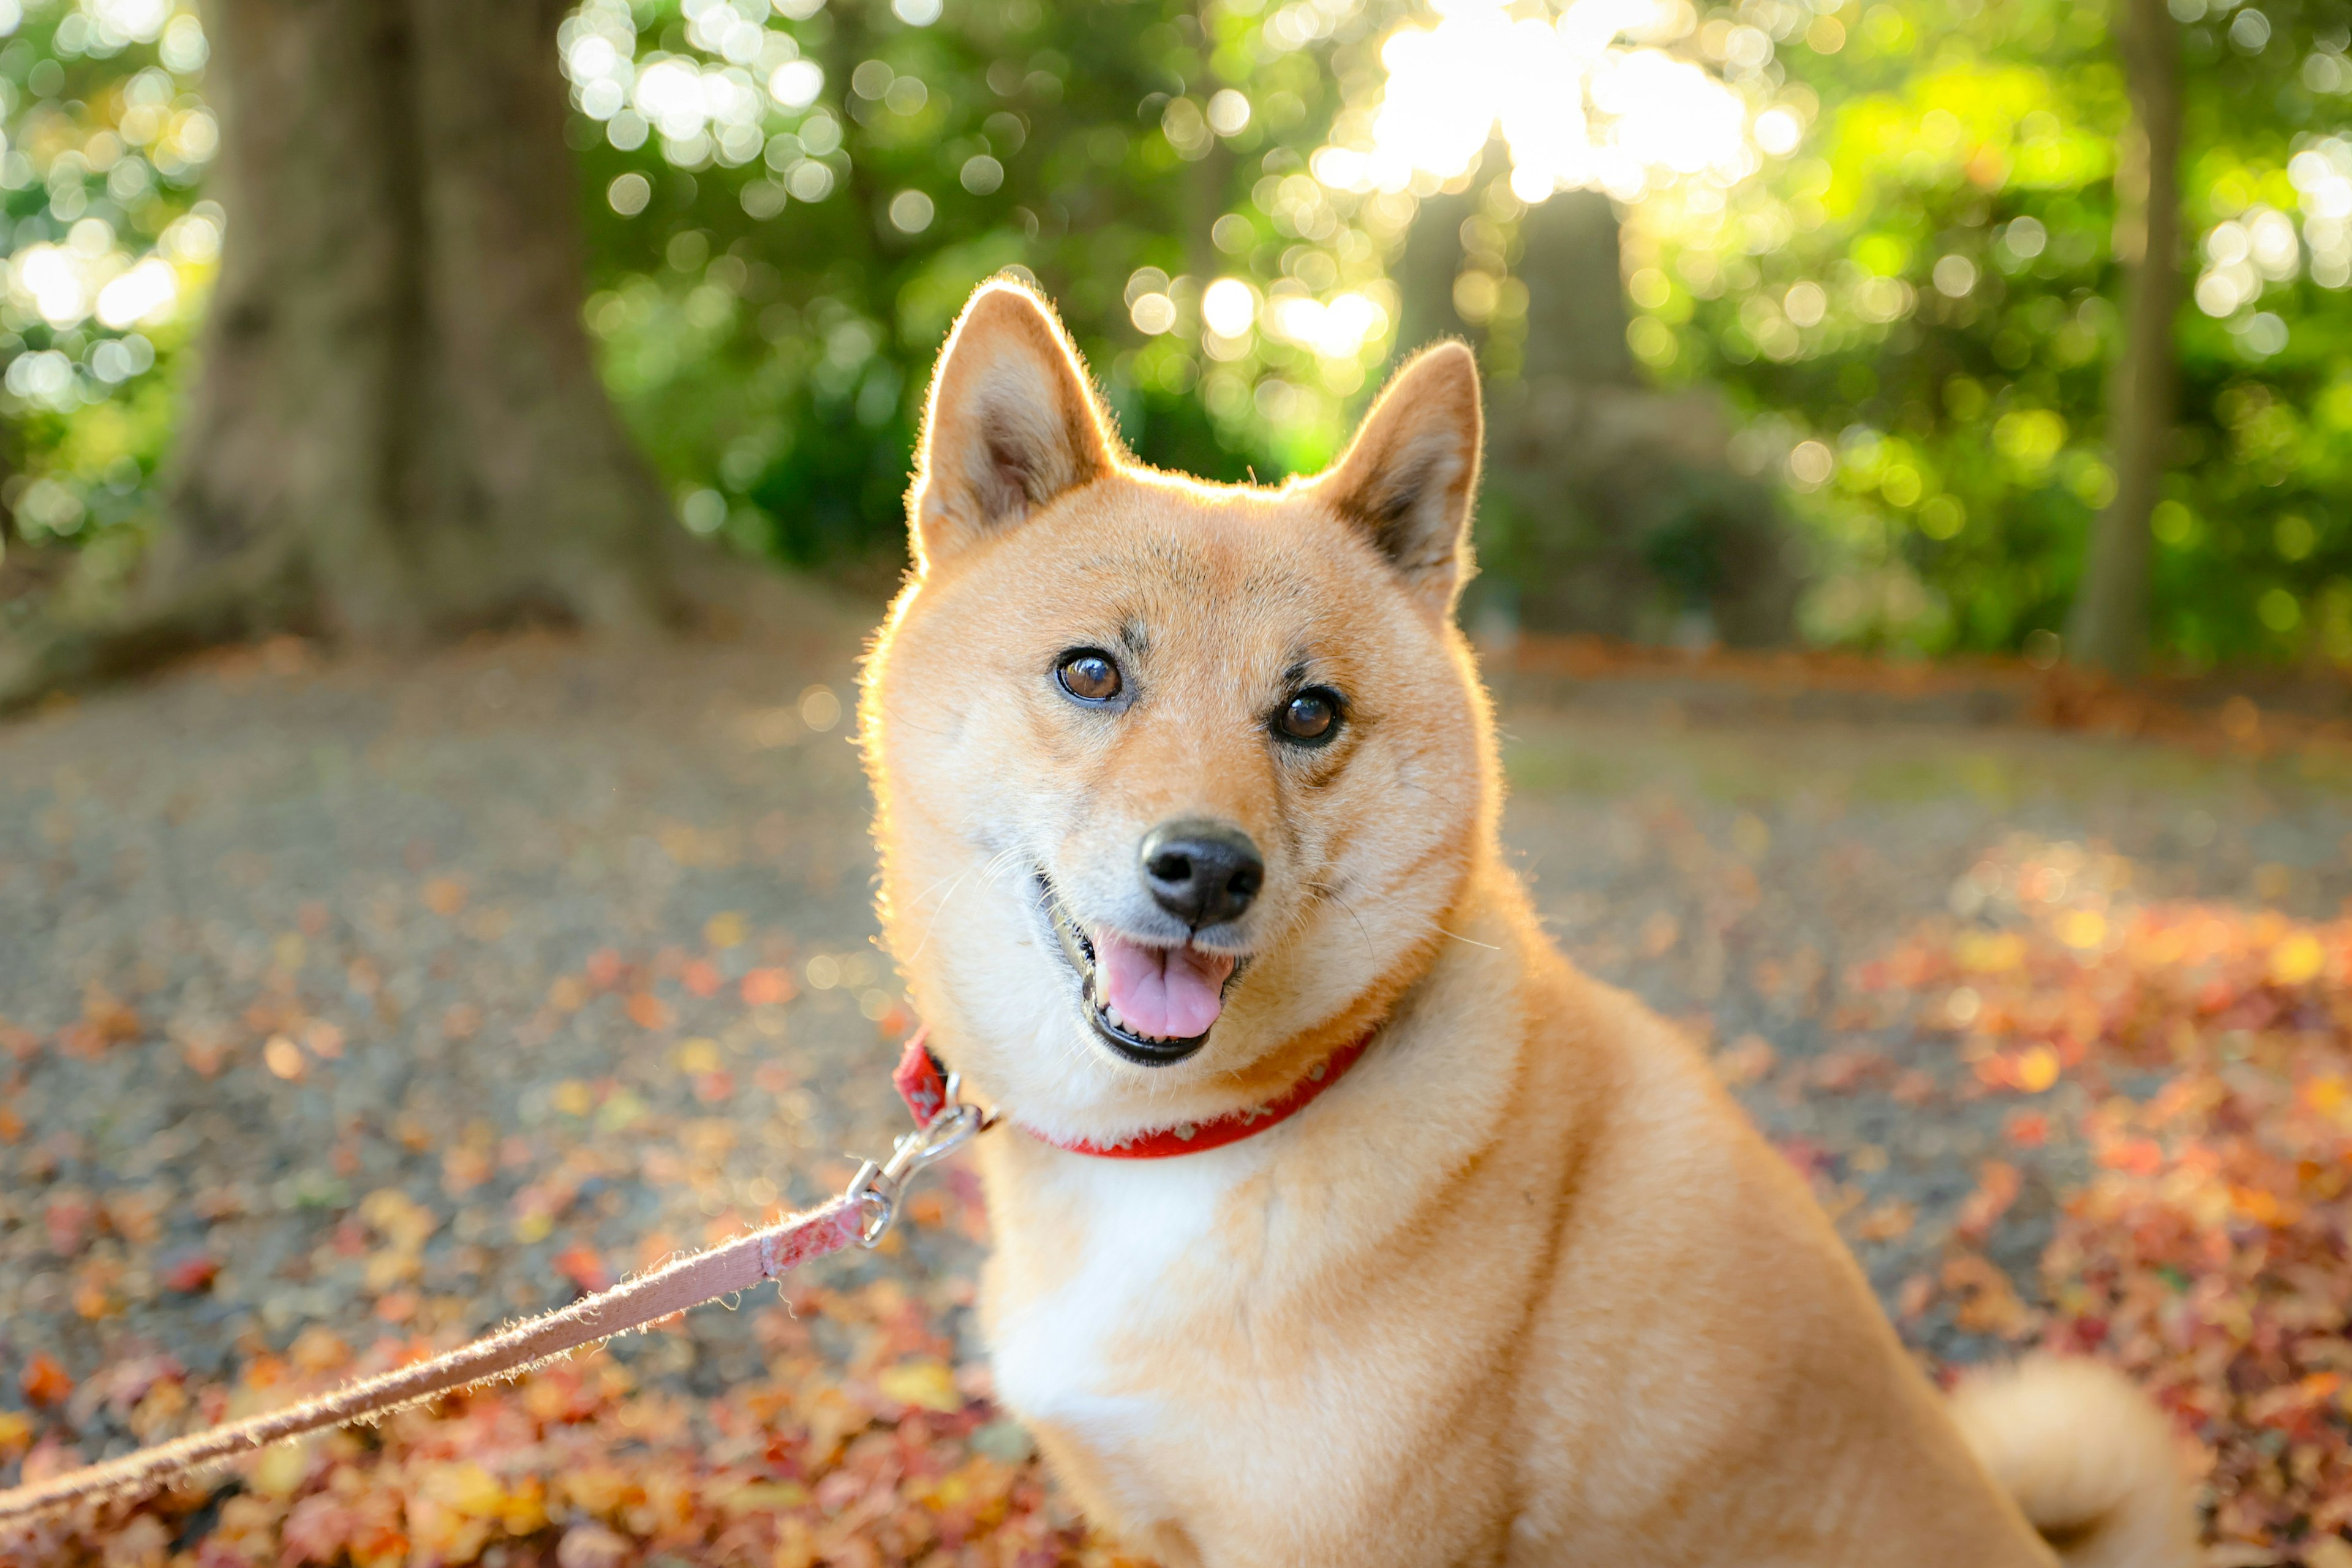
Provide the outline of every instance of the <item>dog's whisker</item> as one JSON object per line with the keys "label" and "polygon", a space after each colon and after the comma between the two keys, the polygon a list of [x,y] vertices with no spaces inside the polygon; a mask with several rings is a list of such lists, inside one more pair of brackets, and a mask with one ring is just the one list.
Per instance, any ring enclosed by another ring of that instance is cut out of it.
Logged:
{"label": "dog's whisker", "polygon": [[1348,913],[1358,928],[1366,950],[1366,957],[1369,962],[1377,963],[1377,949],[1360,916],[1349,900],[1340,893],[1336,886],[1318,882],[1309,882],[1305,885],[1330,899]]}
{"label": "dog's whisker", "polygon": [[905,962],[909,966],[927,948],[932,933],[940,919],[968,875],[968,871],[957,874],[925,923],[923,933],[916,947]]}

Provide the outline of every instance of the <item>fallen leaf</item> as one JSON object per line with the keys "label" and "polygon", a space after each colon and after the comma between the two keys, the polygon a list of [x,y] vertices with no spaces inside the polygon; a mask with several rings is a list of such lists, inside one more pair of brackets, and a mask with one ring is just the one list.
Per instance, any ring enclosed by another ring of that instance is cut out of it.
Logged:
{"label": "fallen leaf", "polygon": [[172,1254],[160,1267],[158,1277],[166,1289],[181,1294],[191,1294],[204,1289],[217,1277],[222,1266],[220,1260],[205,1250],[200,1248]]}
{"label": "fallen leaf", "polygon": [[50,1405],[61,1403],[71,1394],[76,1384],[60,1363],[46,1352],[37,1352],[27,1362],[20,1376],[19,1386],[27,1401],[37,1405]]}
{"label": "fallen leaf", "polygon": [[592,1294],[610,1289],[614,1282],[614,1273],[593,1249],[583,1245],[574,1245],[559,1253],[552,1265],[556,1271],[584,1293]]}

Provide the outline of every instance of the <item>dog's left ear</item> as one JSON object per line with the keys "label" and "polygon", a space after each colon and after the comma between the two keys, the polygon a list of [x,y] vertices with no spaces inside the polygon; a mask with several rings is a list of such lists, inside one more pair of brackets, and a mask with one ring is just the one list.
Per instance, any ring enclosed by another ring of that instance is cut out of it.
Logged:
{"label": "dog's left ear", "polygon": [[1339,516],[1360,527],[1423,602],[1441,616],[1448,615],[1473,570],[1467,532],[1478,479],[1482,430],[1479,383],[1474,356],[1463,343],[1449,341],[1423,351],[1397,374],[1370,413],[1345,455],[1312,484]]}
{"label": "dog's left ear", "polygon": [[1108,471],[1116,465],[1118,447],[1073,346],[1045,301],[1018,283],[1002,279],[984,284],[967,305],[946,343],[931,385],[908,502],[910,530],[919,570],[939,563],[1032,515],[1060,495]]}

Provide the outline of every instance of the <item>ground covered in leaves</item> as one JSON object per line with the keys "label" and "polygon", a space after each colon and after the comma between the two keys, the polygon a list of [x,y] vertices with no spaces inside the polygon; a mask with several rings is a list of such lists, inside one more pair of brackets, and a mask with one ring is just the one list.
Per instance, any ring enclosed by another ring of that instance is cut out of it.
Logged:
{"label": "ground covered in leaves", "polygon": [[[334,664],[283,644],[0,727],[0,1484],[37,1477],[441,1347],[825,1194],[898,1126],[886,1068],[909,1021],[871,946],[863,791],[843,735],[856,615],[812,604],[795,637],[627,655],[509,641],[401,668]],[[2259,724],[2166,744],[2053,734],[1853,695],[1776,707],[1669,670],[1505,680],[1513,847],[1566,946],[1690,1026],[1771,1137],[1813,1181],[1908,1340],[1940,1370],[2042,1342],[2115,1359],[2161,1397],[2201,1468],[2212,1563],[2352,1568],[2352,766],[2323,742],[2264,752]],[[1058,1500],[1019,1427],[995,1413],[967,1314],[986,1221],[966,1175],[929,1186],[891,1244],[498,1389],[260,1456],[181,1494],[0,1540],[0,1559],[117,1564],[1110,1563],[1120,1559]]]}

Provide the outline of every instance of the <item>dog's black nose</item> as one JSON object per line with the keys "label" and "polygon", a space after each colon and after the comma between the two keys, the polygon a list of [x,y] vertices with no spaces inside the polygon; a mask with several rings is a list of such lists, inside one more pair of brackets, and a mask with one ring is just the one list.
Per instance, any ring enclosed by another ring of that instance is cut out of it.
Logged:
{"label": "dog's black nose", "polygon": [[1247,909],[1264,881],[1264,862],[1250,837],[1237,828],[1208,821],[1182,820],[1163,824],[1145,837],[1139,850],[1139,871],[1144,884],[1159,905],[1194,930],[1236,919]]}

